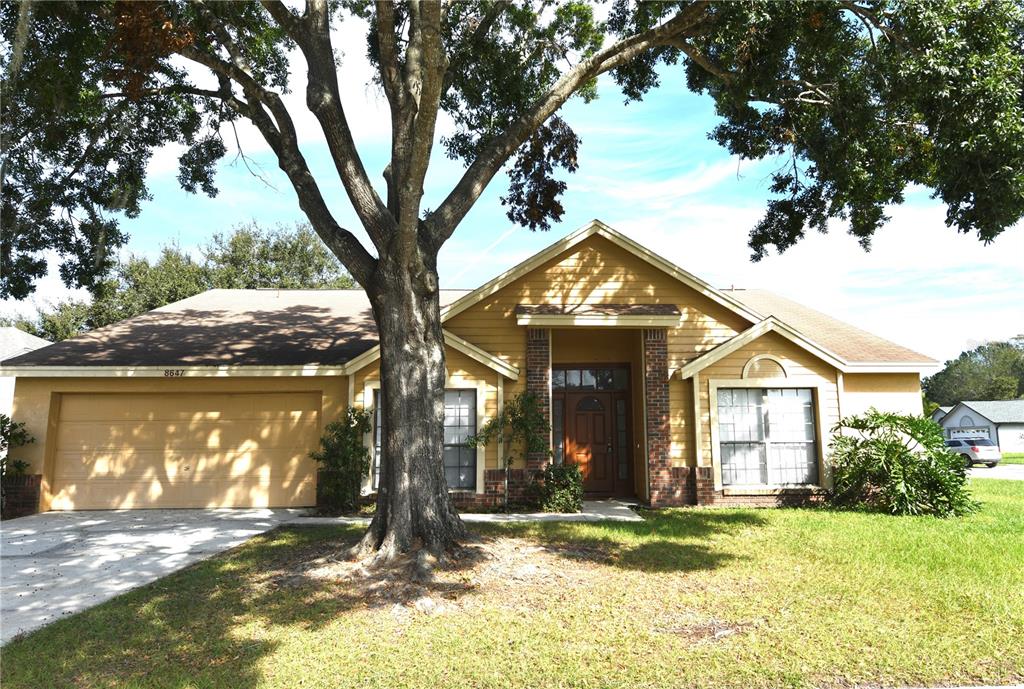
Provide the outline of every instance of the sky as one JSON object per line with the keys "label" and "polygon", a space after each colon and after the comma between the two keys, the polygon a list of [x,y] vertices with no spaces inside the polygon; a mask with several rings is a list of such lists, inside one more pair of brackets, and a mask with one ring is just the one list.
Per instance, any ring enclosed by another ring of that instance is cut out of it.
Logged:
{"label": "sky", "polygon": [[[905,203],[888,211],[892,219],[877,234],[868,253],[837,222],[826,235],[813,232],[788,252],[751,263],[747,235],[764,211],[775,161],[740,161],[707,138],[718,119],[709,98],[688,92],[681,68],[662,72],[662,85],[640,102],[626,105],[611,80],[602,79],[596,102],[570,101],[561,113],[582,138],[578,173],[566,176],[565,215],[549,232],[533,232],[510,223],[499,200],[507,189],[507,177],[497,176],[441,252],[438,264],[442,288],[472,288],[506,270],[596,217],[714,286],[769,289],[944,362],[985,341],[1005,339],[1024,332],[1024,221],[1009,229],[987,246],[944,225],[945,207],[925,189],[909,189]],[[148,185],[153,196],[137,218],[122,222],[131,239],[124,251],[153,258],[170,241],[194,251],[214,234],[253,220],[265,225],[303,221],[294,192],[256,130],[242,124],[236,133],[248,164],[232,152],[222,161],[216,181],[221,192],[214,198],[185,193],[176,182],[178,148],[158,150],[150,164]],[[371,69],[362,50],[363,27],[348,21],[335,38],[342,51],[343,103],[367,170],[383,193],[382,172],[389,149],[388,111],[382,95],[370,82]],[[342,189],[316,121],[304,106],[303,62],[295,56],[292,66],[298,87],[285,98],[294,116],[305,155],[338,222],[365,239]],[[432,160],[422,206],[435,208],[461,176],[462,164],[446,159],[438,145]],[[31,314],[35,307],[75,295],[53,273],[40,281],[36,295],[25,302],[4,302],[1,311]],[[451,121],[441,118],[438,135],[451,131]]]}

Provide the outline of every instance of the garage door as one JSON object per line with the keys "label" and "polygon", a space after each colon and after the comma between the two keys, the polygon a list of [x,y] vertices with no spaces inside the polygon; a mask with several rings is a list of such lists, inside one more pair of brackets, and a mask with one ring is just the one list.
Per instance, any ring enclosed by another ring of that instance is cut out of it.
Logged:
{"label": "garage door", "polygon": [[307,456],[319,440],[320,393],[262,393],[254,394],[72,394],[62,395],[54,467],[52,510],[73,509],[306,506],[315,504],[315,463]]}

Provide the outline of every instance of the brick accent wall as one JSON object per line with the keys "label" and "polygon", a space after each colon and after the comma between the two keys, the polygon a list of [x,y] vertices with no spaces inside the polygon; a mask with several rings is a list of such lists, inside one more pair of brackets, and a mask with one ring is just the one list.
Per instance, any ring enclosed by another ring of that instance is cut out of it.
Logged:
{"label": "brick accent wall", "polygon": [[698,505],[709,505],[713,503],[715,499],[715,492],[713,468],[708,466],[696,467],[696,501]]}
{"label": "brick accent wall", "polygon": [[726,495],[722,490],[716,491],[714,485],[713,467],[697,467],[696,472],[696,504],[703,506],[730,507],[759,507],[804,506],[824,503],[825,494],[821,491],[796,488],[769,495]]}
{"label": "brick accent wall", "polygon": [[9,475],[4,477],[2,487],[3,498],[2,515],[3,520],[30,515],[38,512],[42,474],[33,475]]}
{"label": "brick accent wall", "polygon": [[[538,407],[550,426],[551,420],[551,396],[550,331],[545,329],[528,328],[526,334],[527,338],[526,359],[526,391],[536,397],[538,401]],[[531,453],[527,456],[526,463],[527,469],[538,470],[544,468],[549,458],[548,453]]]}
{"label": "brick accent wall", "polygon": [[686,484],[689,480],[689,472],[673,471],[670,458],[670,421],[667,334],[665,329],[645,329],[643,333],[644,373],[644,391],[646,415],[646,446],[648,457],[648,472],[650,483],[650,502],[652,507],[662,507],[685,504],[687,500]]}
{"label": "brick accent wall", "polygon": [[500,469],[489,469],[484,471],[484,493],[479,493],[467,491],[451,491],[450,495],[457,508],[462,511],[488,511],[504,505],[505,485],[505,478],[504,471]]}

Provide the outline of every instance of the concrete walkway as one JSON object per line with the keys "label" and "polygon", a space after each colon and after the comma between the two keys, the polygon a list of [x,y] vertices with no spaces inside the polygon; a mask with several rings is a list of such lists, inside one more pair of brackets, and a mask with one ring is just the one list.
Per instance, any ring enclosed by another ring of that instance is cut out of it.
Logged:
{"label": "concrete walkway", "polygon": [[[643,518],[629,507],[626,503],[611,499],[605,500],[584,501],[582,513],[463,513],[459,516],[467,523],[530,522],[532,521],[553,522],[595,522],[606,521],[629,522],[643,522]],[[333,517],[303,516],[289,523],[293,525],[317,525],[346,524],[369,525],[370,517]]]}
{"label": "concrete walkway", "polygon": [[[368,518],[338,518],[304,517],[305,510],[265,509],[226,509],[222,510],[160,510],[49,512],[0,523],[0,645],[20,633],[33,630],[66,615],[78,612],[240,544],[254,536],[281,525],[368,524]],[[643,521],[641,517],[620,501],[587,501],[581,514],[463,514],[465,522],[576,521]]]}
{"label": "concrete walkway", "polygon": [[17,634],[35,629],[66,615],[75,613],[235,546],[256,535],[299,517],[301,510],[231,509],[227,510],[159,510],[51,512],[3,522],[0,526],[0,643],[5,643]]}

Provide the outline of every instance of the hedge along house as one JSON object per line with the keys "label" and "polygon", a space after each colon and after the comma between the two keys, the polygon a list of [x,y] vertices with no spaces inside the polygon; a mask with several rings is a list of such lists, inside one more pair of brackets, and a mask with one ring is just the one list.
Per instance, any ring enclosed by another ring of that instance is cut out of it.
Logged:
{"label": "hedge along house", "polygon": [[[772,504],[806,496],[830,484],[825,457],[831,428],[839,417],[872,407],[921,414],[920,372],[936,365],[928,358],[768,292],[757,290],[718,290],[596,220],[476,290],[442,292],[447,364],[444,464],[449,486],[462,506],[497,504],[506,498],[505,466],[512,453],[499,443],[471,450],[464,441],[517,393],[536,394],[552,426],[550,452],[513,461],[507,486],[514,500],[546,461],[580,464],[588,496],[635,498],[655,506],[747,502]],[[325,425],[348,406],[379,408],[379,353],[368,303],[362,291],[215,290],[8,361],[4,372],[18,376],[13,412],[39,439],[29,449],[34,471],[42,475],[40,509],[259,506],[308,506],[315,502],[316,466],[308,457]],[[375,430],[365,440],[376,449],[382,419],[375,413]],[[365,490],[375,489],[377,451]]]}

